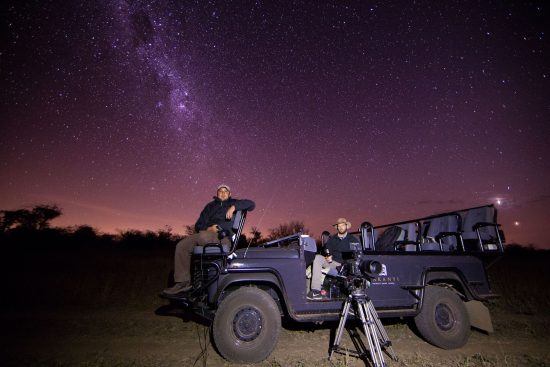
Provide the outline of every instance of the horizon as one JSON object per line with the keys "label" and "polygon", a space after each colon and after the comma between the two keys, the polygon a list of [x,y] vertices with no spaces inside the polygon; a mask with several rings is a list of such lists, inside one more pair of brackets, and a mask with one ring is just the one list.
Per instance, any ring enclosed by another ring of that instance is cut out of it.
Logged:
{"label": "horizon", "polygon": [[[76,228],[80,226],[90,226],[99,234],[104,234],[117,235],[123,232],[135,230],[143,232],[150,231],[156,232],[169,229],[170,233],[177,235],[184,235],[186,225],[194,226],[194,223],[184,223],[178,226],[177,220],[173,220],[174,225],[169,224],[169,222],[159,222],[160,226],[150,226],[150,218],[143,217],[148,221],[142,225],[129,225],[125,227],[105,227],[100,225],[88,223],[74,223],[69,219],[65,219],[65,212],[63,207],[52,202],[45,205],[56,205],[61,209],[62,214],[51,221],[52,227],[57,228]],[[243,229],[243,234],[249,237],[250,233],[252,227],[257,227],[264,236],[272,229],[281,224],[287,223],[291,221],[299,221],[303,222],[311,237],[319,238],[322,231],[327,230],[332,233],[334,232],[331,224],[322,225],[314,227],[310,226],[308,221],[300,218],[292,218],[269,226],[259,227],[249,222],[254,221],[254,213],[257,208],[247,216],[247,221]],[[522,242],[510,236],[506,227],[502,227],[506,236],[506,240],[505,244],[518,244],[524,246],[532,246],[538,249],[550,249],[550,246],[542,244],[529,242]],[[420,216],[401,218],[382,223],[373,223],[374,226],[381,226],[397,222],[410,220],[420,218]],[[430,215],[441,214],[446,212],[463,210],[468,208],[462,207],[451,210],[444,210],[422,215],[422,217]],[[359,224],[366,220],[362,220],[359,222],[353,223],[350,232],[359,232]],[[15,208],[11,208],[11,210],[24,208],[29,209],[38,204],[30,204]],[[499,203],[489,203],[485,205],[494,205],[498,213],[503,202]],[[367,218],[366,221],[373,222]],[[156,220],[162,220],[160,217]],[[515,228],[519,225],[513,225]],[[499,224],[502,222],[498,220]]]}

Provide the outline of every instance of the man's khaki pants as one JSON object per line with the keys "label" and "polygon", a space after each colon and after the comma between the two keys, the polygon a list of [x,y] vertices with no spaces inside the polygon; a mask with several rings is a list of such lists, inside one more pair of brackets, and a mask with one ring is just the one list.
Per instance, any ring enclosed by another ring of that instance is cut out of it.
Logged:
{"label": "man's khaki pants", "polygon": [[[178,282],[189,283],[191,280],[190,270],[191,264],[191,256],[194,246],[202,246],[211,243],[219,243],[218,235],[217,233],[204,230],[183,239],[177,243],[175,251],[174,262],[174,280],[177,284]],[[229,244],[230,242],[228,238],[224,238],[221,242],[223,244]]]}
{"label": "man's khaki pants", "polygon": [[321,255],[316,255],[312,266],[312,270],[311,289],[321,290],[321,282],[323,273],[323,269],[334,269],[342,264],[335,261],[330,262],[326,261],[325,257]]}

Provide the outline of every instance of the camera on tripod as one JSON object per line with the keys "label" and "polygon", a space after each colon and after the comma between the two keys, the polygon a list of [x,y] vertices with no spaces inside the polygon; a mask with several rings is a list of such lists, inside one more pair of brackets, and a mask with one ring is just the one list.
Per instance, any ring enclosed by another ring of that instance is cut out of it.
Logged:
{"label": "camera on tripod", "polygon": [[361,342],[356,344],[356,351],[340,347],[341,338],[345,328],[346,322],[350,313],[360,320],[362,328],[368,342],[368,350],[374,367],[387,367],[382,351],[383,348],[393,360],[397,361],[397,355],[394,353],[391,342],[366,291],[370,284],[370,280],[377,277],[382,271],[383,267],[381,263],[375,260],[370,259],[363,252],[360,246],[350,249],[347,255],[337,278],[343,280],[347,294],[347,298],[344,304],[334,342],[330,349],[329,360],[334,352],[349,354],[360,357],[364,357],[368,354],[365,345]]}
{"label": "camera on tripod", "polygon": [[350,293],[355,293],[359,291],[365,291],[370,284],[370,280],[377,277],[382,271],[382,264],[375,260],[368,259],[359,246],[350,248],[352,251],[346,253],[345,260],[339,273],[339,278],[343,281],[346,288]]}

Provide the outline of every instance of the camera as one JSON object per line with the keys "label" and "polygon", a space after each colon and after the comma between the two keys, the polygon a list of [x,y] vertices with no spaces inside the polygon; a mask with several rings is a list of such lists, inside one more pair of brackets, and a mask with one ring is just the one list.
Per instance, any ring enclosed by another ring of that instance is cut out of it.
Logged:
{"label": "camera", "polygon": [[[352,259],[346,260],[339,272],[338,278],[342,280],[345,287],[344,292],[347,293],[347,298],[343,305],[343,309],[333,345],[330,350],[330,357],[334,351],[349,353],[349,350],[340,347],[341,337],[345,328],[346,322],[350,313],[350,309],[353,305],[353,315],[361,321],[364,333],[368,337],[369,353],[373,361],[373,366],[378,367],[382,367],[386,366],[382,352],[383,347],[393,360],[398,360],[391,346],[391,342],[380,320],[372,302],[367,293],[367,289],[370,285],[370,281],[381,273],[383,269],[383,265],[378,261],[370,259],[360,248],[350,251]],[[358,351],[356,355],[361,356],[366,355],[366,349],[363,343],[360,341],[353,341]]]}
{"label": "camera", "polygon": [[339,278],[343,281],[348,292],[352,294],[360,292],[365,292],[366,288],[370,285],[370,280],[377,277],[382,271],[382,264],[378,261],[369,259],[367,255],[363,254],[360,249],[357,249],[349,253],[348,258],[342,266],[339,273]]}

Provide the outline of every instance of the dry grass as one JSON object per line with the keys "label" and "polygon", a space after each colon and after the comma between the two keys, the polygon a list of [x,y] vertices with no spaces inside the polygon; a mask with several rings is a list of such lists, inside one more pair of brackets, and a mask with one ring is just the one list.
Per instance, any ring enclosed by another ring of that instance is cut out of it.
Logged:
{"label": "dry grass", "polygon": [[[162,340],[167,343],[191,339],[195,344],[205,326],[172,317],[160,318],[152,313],[164,302],[156,296],[166,285],[172,265],[172,251],[158,252],[120,251],[113,249],[67,252],[21,252],[2,257],[1,268],[4,294],[9,296],[0,298],[0,310],[3,315],[3,333],[9,330],[9,343],[20,348],[29,340],[41,342],[75,343],[85,349],[80,356],[64,355],[62,345],[56,355],[55,348],[30,355],[13,354],[10,359],[0,358],[2,365],[55,366],[139,366],[192,365],[201,350],[186,353],[175,348],[171,355],[127,354],[120,356],[114,354],[111,346],[87,350],[87,342],[126,338],[137,342]],[[547,269],[548,253],[517,256],[506,256],[489,270],[494,290],[503,296],[490,304],[496,329],[495,338],[541,341],[548,337],[550,328],[550,277]],[[435,355],[431,353],[417,353],[414,348],[412,352],[396,350],[402,357],[401,362],[390,362],[388,366],[548,366],[548,352],[540,351],[536,354],[512,351],[499,354],[489,349],[463,355]],[[286,331],[286,337],[295,340],[297,346],[306,345],[318,351],[317,356],[273,355],[260,366],[313,366],[317,367],[340,366],[363,366],[362,361],[339,354],[331,363],[326,360],[327,332],[317,339],[320,349],[310,341],[319,331]],[[419,343],[424,343],[410,333],[406,324],[388,325],[390,335],[406,335]],[[209,346],[205,362],[207,366],[229,365]],[[197,360],[196,366],[203,366],[203,360]]]}
{"label": "dry grass", "polygon": [[0,308],[11,310],[31,309],[38,306],[42,309],[77,308],[89,309],[111,307],[120,307],[136,309],[147,307],[156,302],[160,291],[166,286],[172,264],[171,253],[146,253],[134,251],[100,250],[102,251],[33,253],[23,252],[12,254],[2,266],[2,277],[13,280],[4,284],[4,290],[12,297],[0,299]]}
{"label": "dry grass", "polygon": [[542,313],[548,313],[550,309],[550,289],[547,284],[550,284],[550,272],[548,265],[550,258],[550,252],[546,251],[534,252],[526,252],[520,253],[508,253],[504,256],[490,268],[488,272],[494,291],[502,297],[493,303],[493,307],[501,308],[516,313],[521,314],[534,315]]}

